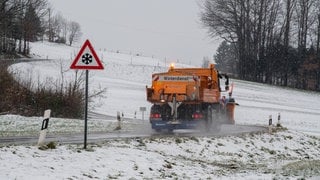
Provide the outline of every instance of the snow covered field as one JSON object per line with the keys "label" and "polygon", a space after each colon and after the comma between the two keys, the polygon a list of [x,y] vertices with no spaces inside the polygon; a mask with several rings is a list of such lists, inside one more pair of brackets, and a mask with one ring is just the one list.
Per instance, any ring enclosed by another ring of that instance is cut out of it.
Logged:
{"label": "snow covered field", "polygon": [[[166,179],[254,179],[291,178],[295,179],[300,177],[320,179],[320,93],[288,89],[238,80],[231,80],[235,82],[234,97],[240,105],[235,109],[236,124],[267,125],[271,114],[275,123],[279,112],[281,116],[281,124],[290,130],[273,134],[252,134],[242,135],[238,137],[230,136],[225,137],[153,138],[110,141],[94,145],[85,151],[78,145],[60,146],[52,150],[43,151],[34,146],[9,146],[0,148],[0,179],[112,179]],[[145,86],[151,84],[151,76],[152,72],[166,71],[170,62],[153,58],[120,53],[96,50],[105,67],[105,71],[90,71],[89,91],[94,91],[100,87],[107,88],[106,96],[95,100],[90,106],[93,112],[108,115],[115,116],[117,111],[123,112],[125,117],[133,118],[137,112],[137,118],[141,119],[140,107],[147,107],[147,113],[151,105],[145,99]],[[62,81],[60,71],[64,72],[64,80],[69,81],[75,73],[69,69],[71,62],[80,48],[44,43],[31,43],[32,51],[36,57],[54,59],[49,61],[21,63],[11,66],[10,70],[20,78],[37,82],[54,81]],[[30,133],[37,133],[37,129],[40,125],[42,118],[38,117],[29,118],[11,115],[0,116],[1,136],[16,134],[24,135]],[[54,118],[50,121],[49,131],[58,133],[62,131],[74,132],[81,131],[83,121],[58,119]],[[113,126],[113,122],[95,120],[90,122],[90,129],[101,131],[100,127]],[[176,63],[177,67],[189,66]]]}
{"label": "snow covered field", "polygon": [[280,132],[274,135],[264,134],[248,134],[237,137],[233,136],[206,138],[188,137],[156,138],[115,140],[89,146],[88,150],[83,150],[81,145],[68,145],[60,146],[56,149],[43,151],[34,146],[13,146],[0,148],[0,179],[218,179],[296,179],[301,178],[312,179],[320,179],[320,168],[319,151],[320,147],[319,138],[307,136],[297,132]]}

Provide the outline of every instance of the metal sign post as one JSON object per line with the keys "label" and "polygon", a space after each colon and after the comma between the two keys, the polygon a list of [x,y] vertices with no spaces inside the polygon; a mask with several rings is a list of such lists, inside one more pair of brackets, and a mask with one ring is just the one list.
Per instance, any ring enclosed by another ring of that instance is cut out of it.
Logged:
{"label": "metal sign post", "polygon": [[70,69],[77,69],[86,70],[85,85],[85,97],[84,122],[85,120],[84,129],[84,149],[86,149],[87,145],[87,131],[88,111],[88,88],[89,70],[103,70],[104,68],[101,62],[93,48],[89,40],[86,40],[70,67]]}
{"label": "metal sign post", "polygon": [[86,80],[85,87],[86,85],[85,90],[85,120],[84,135],[84,149],[86,149],[87,145],[87,129],[88,113],[88,84],[89,70],[86,70]]}

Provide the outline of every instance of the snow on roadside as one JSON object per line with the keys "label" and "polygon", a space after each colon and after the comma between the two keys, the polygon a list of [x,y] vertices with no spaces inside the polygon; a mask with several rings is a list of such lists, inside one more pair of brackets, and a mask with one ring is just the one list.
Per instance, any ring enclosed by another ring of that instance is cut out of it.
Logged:
{"label": "snow on roadside", "polygon": [[[36,137],[39,136],[40,130],[42,123],[43,117],[27,117],[16,115],[0,115],[0,137],[28,136],[32,136]],[[83,133],[84,125],[84,121],[77,119],[55,118],[53,117],[49,119],[49,126],[47,134],[48,135],[70,134]],[[114,118],[104,119],[91,118],[89,112],[89,119],[87,123],[88,129],[88,133],[93,132],[102,132],[106,133],[114,131],[118,125],[118,121]],[[121,128],[122,126],[121,132],[126,131],[130,131],[141,124],[141,121],[137,121],[133,122],[132,120],[128,120],[124,119],[121,123]]]}
{"label": "snow on roadside", "polygon": [[272,135],[266,134],[247,134],[239,136],[213,137],[172,137],[168,138],[158,137],[117,140],[109,141],[101,144],[91,145],[87,151],[83,150],[81,146],[73,145],[63,145],[51,150],[40,150],[33,146],[13,146],[0,148],[0,179],[87,179],[91,178],[102,179],[205,179],[244,179],[301,178],[320,177],[320,138],[291,131],[284,131]]}
{"label": "snow on roadside", "polygon": [[233,80],[235,84],[234,96],[240,105],[236,107],[235,112],[236,118],[236,122],[242,124],[251,124],[268,125],[269,117],[272,114],[273,124],[277,123],[278,119],[278,114],[280,113],[281,124],[290,129],[296,130],[320,136],[320,93],[318,92],[305,91],[262,84],[252,82],[237,80]]}

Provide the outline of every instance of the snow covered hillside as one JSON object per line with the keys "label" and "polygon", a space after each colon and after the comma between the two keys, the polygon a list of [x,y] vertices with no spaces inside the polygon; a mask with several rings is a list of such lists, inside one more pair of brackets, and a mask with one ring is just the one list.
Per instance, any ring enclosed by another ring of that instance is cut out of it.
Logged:
{"label": "snow covered hillside", "polygon": [[[233,96],[240,105],[235,108],[236,124],[261,125],[267,125],[271,114],[275,123],[279,112],[281,116],[281,124],[290,130],[278,129],[273,134],[263,133],[251,133],[218,137],[175,136],[169,137],[155,136],[144,138],[113,139],[89,145],[87,150],[83,150],[83,145],[72,144],[68,145],[57,144],[56,149],[39,150],[36,146],[28,145],[20,146],[0,145],[0,179],[170,179],[305,179],[320,180],[320,93],[295,90],[237,80],[232,80],[235,84]],[[90,105],[91,111],[106,115],[115,116],[118,111],[123,112],[125,117],[133,118],[137,112],[137,119],[132,119],[124,122],[124,127],[130,129],[134,128],[134,123],[144,122],[137,120],[142,117],[138,107],[147,107],[147,113],[151,107],[145,96],[145,86],[151,84],[151,74],[155,72],[166,71],[170,61],[164,61],[154,58],[100,50],[96,50],[105,67],[104,71],[90,71],[89,90],[93,92],[99,88],[107,88],[106,96],[95,100]],[[13,64],[9,69],[21,80],[30,80],[36,84],[40,82],[54,83],[73,80],[74,70],[69,69],[73,58],[81,48],[39,42],[31,44],[34,57],[51,60]],[[39,133],[42,117],[25,117],[13,115],[0,115],[0,136],[35,136]],[[50,118],[48,133],[81,133],[83,129],[83,120]],[[113,131],[117,121],[95,120],[88,120],[89,132],[93,129],[102,133]],[[176,63],[176,67],[184,67],[189,65]]]}
{"label": "snow covered hillside", "polygon": [[[151,105],[146,100],[145,87],[151,84],[151,74],[155,72],[167,71],[169,64],[173,62],[176,67],[185,67],[190,65],[175,63],[175,60],[161,60],[150,57],[137,56],[136,54],[125,54],[96,49],[96,51],[105,66],[105,70],[101,71],[90,71],[89,90],[93,91],[99,88],[107,88],[107,92],[104,98],[94,100],[90,107],[92,111],[107,115],[116,116],[117,111],[123,112],[126,117],[133,118],[137,112],[137,118],[141,118],[140,107],[147,107],[147,114]],[[288,128],[302,131],[314,134],[320,134],[320,93],[311,92],[289,89],[244,81],[234,80],[230,80],[235,82],[235,87],[233,96],[240,105],[235,109],[236,123],[241,124],[250,124],[267,125],[271,114],[275,123],[280,112],[282,124]],[[53,60],[47,61],[21,63],[11,66],[11,70],[16,73],[18,78],[23,78],[26,80],[33,79],[34,82],[50,82],[61,81],[61,72],[64,72],[64,81],[71,80],[75,70],[69,70],[70,65],[80,48],[70,47],[69,46],[38,42],[31,44],[32,51],[35,57]]]}

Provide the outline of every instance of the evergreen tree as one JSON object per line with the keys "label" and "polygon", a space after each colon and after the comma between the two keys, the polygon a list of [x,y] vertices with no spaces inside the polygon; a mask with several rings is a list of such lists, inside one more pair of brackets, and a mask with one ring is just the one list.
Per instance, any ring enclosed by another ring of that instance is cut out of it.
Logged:
{"label": "evergreen tree", "polygon": [[238,75],[238,61],[235,46],[235,44],[231,44],[225,41],[223,41],[219,46],[215,55],[214,54],[214,59],[217,65],[216,66],[218,70],[226,73],[230,73],[236,75]]}
{"label": "evergreen tree", "polygon": [[43,32],[43,28],[42,28],[40,19],[37,14],[32,4],[29,4],[26,10],[24,21],[24,25],[25,37],[24,37],[27,41],[34,42],[32,41],[37,41],[37,37]]}

